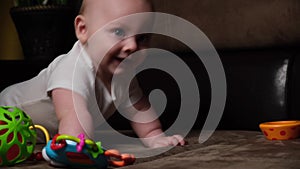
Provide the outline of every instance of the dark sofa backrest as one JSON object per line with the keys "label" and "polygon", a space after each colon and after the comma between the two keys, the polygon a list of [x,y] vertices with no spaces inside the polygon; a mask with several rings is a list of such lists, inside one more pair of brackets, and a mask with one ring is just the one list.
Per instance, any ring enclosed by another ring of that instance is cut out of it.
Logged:
{"label": "dark sofa backrest", "polygon": [[[299,44],[300,40],[300,33],[299,29],[300,25],[300,4],[298,0],[280,0],[276,1],[264,0],[228,0],[224,1],[216,0],[191,0],[187,1],[177,0],[153,0],[155,3],[155,7],[158,12],[163,12],[172,14],[176,16],[181,17],[192,23],[205,33],[212,42],[216,48],[221,49],[254,48],[258,48],[274,46],[283,46]],[[177,51],[179,47],[167,41],[156,41],[157,45],[173,49]],[[169,29],[171,29],[175,25],[170,25]]]}
{"label": "dark sofa backrest", "polygon": [[288,102],[288,106],[287,113],[290,119],[300,119],[300,76],[300,52],[298,49],[298,52],[294,54],[294,55],[290,62],[291,63],[289,69],[290,70],[288,80],[287,88],[288,98],[287,97]]}
{"label": "dark sofa backrest", "polygon": [[231,52],[225,52],[221,54],[227,79],[227,100],[220,128],[233,129],[248,129],[255,130],[259,129],[259,124],[263,122],[282,120],[287,120],[296,118],[300,119],[300,115],[296,116],[292,116],[290,110],[290,102],[294,100],[291,95],[293,92],[290,87],[291,76],[295,73],[292,69],[292,65],[294,64],[295,50],[289,49],[271,48],[273,49],[267,49],[247,50]]}
{"label": "dark sofa backrest", "polygon": [[49,61],[37,60],[38,61],[24,60],[0,60],[0,79],[1,77],[0,86],[0,91],[1,91],[6,87],[13,84],[21,82],[25,80],[27,80],[35,76],[44,68],[48,65]]}

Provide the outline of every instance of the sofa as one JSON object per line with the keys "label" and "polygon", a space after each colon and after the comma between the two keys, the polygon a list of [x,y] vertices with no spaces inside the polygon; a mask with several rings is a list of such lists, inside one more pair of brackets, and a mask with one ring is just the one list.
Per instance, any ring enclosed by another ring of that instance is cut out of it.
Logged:
{"label": "sofa", "polygon": [[[122,167],[127,169],[142,168],[161,168],[165,169],[182,168],[209,169],[213,168],[230,169],[240,168],[249,169],[300,169],[300,138],[288,140],[268,140],[260,130],[259,124],[265,122],[287,120],[300,120],[299,106],[300,82],[300,4],[297,0],[274,1],[262,0],[243,1],[233,0],[224,1],[210,0],[192,0],[188,1],[172,0],[154,0],[155,8],[158,12],[168,13],[183,18],[195,25],[208,37],[215,48],[223,65],[226,81],[226,97],[224,111],[216,129],[205,142],[199,143],[199,135],[205,124],[211,104],[211,89],[210,78],[203,63],[191,49],[178,40],[163,36],[155,36],[153,46],[173,52],[189,66],[198,84],[200,97],[200,104],[197,117],[190,132],[186,135],[187,145],[174,147],[167,151],[158,155],[136,159],[133,165]],[[180,90],[170,75],[162,71],[152,69],[141,72],[137,75],[144,92],[148,94],[155,89],[161,89],[165,93],[167,100],[166,106],[160,118],[164,129],[171,127],[176,119],[180,108]],[[0,61],[1,89],[9,85],[32,77],[49,63],[45,60],[32,60],[6,61]],[[120,132],[132,132],[128,121],[117,112],[107,122],[116,130]],[[43,161],[35,161],[17,165],[9,168],[53,168]],[[42,145],[37,145],[37,152],[41,149]]]}

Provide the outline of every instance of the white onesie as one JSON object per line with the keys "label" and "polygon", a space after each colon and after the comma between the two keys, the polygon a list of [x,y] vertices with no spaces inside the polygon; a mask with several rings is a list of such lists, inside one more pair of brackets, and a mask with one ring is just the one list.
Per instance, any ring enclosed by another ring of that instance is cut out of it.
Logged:
{"label": "white onesie", "polygon": [[9,86],[0,93],[0,106],[14,106],[18,107],[24,111],[33,119],[33,123],[42,125],[47,128],[52,136],[57,133],[58,127],[58,123],[51,98],[48,94],[51,91],[56,88],[62,88],[71,90],[81,95],[85,99],[88,106],[88,109],[94,119],[94,123],[101,124],[102,117],[94,117],[97,116],[102,116],[97,113],[102,114],[105,120],[115,112],[115,107],[122,109],[128,107],[133,103],[137,102],[142,96],[142,92],[136,80],[134,80],[133,87],[129,94],[128,93],[125,86],[116,84],[112,86],[111,95],[104,85],[98,78],[97,81],[97,85],[95,89],[95,74],[96,70],[89,56],[84,52],[83,47],[79,41],[77,41],[71,50],[66,54],[58,56],[55,60],[50,63],[48,67],[44,69],[36,76],[29,80]]}

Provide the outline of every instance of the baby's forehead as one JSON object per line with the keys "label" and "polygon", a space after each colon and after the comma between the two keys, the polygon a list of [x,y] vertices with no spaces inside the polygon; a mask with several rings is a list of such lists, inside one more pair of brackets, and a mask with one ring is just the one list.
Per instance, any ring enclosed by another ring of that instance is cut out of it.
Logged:
{"label": "baby's forehead", "polygon": [[141,31],[145,32],[151,28],[152,28],[155,17],[154,13],[149,12],[147,13],[139,13],[133,14],[126,16],[118,18],[106,24],[105,27],[110,28],[122,28],[125,30],[129,30],[134,32]]}
{"label": "baby's forehead", "polygon": [[114,25],[125,26],[130,27],[134,32],[134,29],[138,29],[143,25],[140,23],[145,23],[149,22],[147,17],[136,16],[127,18],[127,16],[131,16],[140,13],[150,12],[151,10],[148,4],[148,0],[84,0],[83,6],[85,6],[84,13],[83,14],[88,22],[86,22],[89,27],[97,28],[101,28],[107,25],[113,26]]}

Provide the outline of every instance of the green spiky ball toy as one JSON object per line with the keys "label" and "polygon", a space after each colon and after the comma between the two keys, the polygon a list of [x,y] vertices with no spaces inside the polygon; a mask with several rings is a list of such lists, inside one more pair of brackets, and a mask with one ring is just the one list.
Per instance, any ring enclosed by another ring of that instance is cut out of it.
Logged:
{"label": "green spiky ball toy", "polygon": [[0,106],[0,166],[10,166],[22,162],[28,158],[33,153],[36,141],[37,134],[30,117],[20,109],[16,107],[6,106]]}

